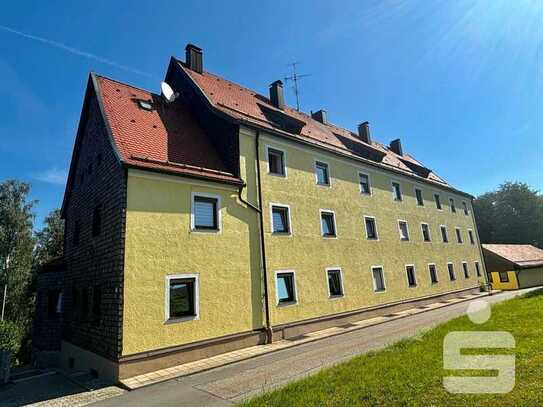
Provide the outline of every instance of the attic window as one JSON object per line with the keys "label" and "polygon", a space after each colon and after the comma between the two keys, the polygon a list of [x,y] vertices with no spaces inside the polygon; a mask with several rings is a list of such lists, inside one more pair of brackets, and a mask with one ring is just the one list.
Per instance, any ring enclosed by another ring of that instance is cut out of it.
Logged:
{"label": "attic window", "polygon": [[152,106],[151,102],[144,100],[138,100],[138,106],[142,109],[144,110],[151,111],[153,110],[153,106]]}

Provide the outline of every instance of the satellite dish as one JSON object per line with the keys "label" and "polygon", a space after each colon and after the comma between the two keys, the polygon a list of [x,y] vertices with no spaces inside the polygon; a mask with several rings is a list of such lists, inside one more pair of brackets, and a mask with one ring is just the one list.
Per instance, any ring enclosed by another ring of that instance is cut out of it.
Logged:
{"label": "satellite dish", "polygon": [[179,95],[178,93],[173,91],[169,84],[165,82],[161,82],[161,91],[162,95],[167,102],[170,103],[174,101],[178,96]]}

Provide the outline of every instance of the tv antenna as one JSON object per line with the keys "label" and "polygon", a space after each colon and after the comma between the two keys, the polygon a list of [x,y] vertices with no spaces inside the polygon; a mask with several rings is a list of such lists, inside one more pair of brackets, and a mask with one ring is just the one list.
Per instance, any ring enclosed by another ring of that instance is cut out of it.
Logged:
{"label": "tv antenna", "polygon": [[299,94],[298,81],[305,77],[312,75],[310,74],[298,74],[296,68],[296,66],[300,63],[298,62],[294,62],[290,64],[287,65],[292,67],[292,75],[284,78],[285,82],[286,83],[290,81],[294,82],[293,83],[293,89],[295,94],[296,100],[297,111],[301,110],[300,109]]}

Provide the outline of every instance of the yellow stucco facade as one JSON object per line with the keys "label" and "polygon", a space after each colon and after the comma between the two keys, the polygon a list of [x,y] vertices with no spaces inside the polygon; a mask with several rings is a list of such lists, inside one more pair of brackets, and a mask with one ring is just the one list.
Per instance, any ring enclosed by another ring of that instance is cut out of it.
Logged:
{"label": "yellow stucco facade", "polygon": [[498,290],[515,290],[519,288],[517,279],[515,271],[505,271],[501,272],[504,276],[507,275],[507,281],[501,281],[500,276],[500,272],[491,272],[492,278],[492,288]]}
{"label": "yellow stucco facade", "polygon": [[[468,229],[476,232],[469,199],[437,187],[299,144],[262,133],[259,147],[263,211],[271,321],[274,326],[361,309],[367,307],[476,287],[485,280],[476,275],[475,261],[479,264],[481,275],[485,273],[478,242],[470,245]],[[130,169],[128,173],[124,284],[123,335],[123,356],[259,329],[264,326],[263,288],[258,214],[240,201],[235,187]],[[168,275],[198,274],[198,318],[172,323],[165,321],[165,281]],[[239,135],[240,157],[240,175],[247,185],[242,194],[244,198],[258,207],[256,144],[255,131],[242,127]],[[220,231],[211,233],[191,231],[191,197],[195,192],[220,196]],[[275,272],[282,270],[295,271],[296,304],[277,306]],[[270,203],[289,205],[292,234],[279,236],[271,233]],[[267,145],[285,152],[287,173],[285,178],[268,174]],[[344,296],[329,298],[326,268],[341,268]],[[334,211],[337,228],[337,238],[322,238],[319,211],[323,209]],[[315,185],[315,159],[327,163],[330,171],[331,187]],[[386,287],[385,292],[374,292],[371,266],[383,266]],[[378,241],[366,240],[364,215],[376,217]],[[369,175],[372,195],[361,195],[359,187],[359,171]],[[400,182],[404,199],[398,203],[392,199],[391,180]],[[415,266],[417,287],[408,287],[405,268],[407,264]],[[408,222],[410,241],[400,241],[398,219]],[[432,242],[422,242],[421,222],[429,224]],[[428,264],[435,264],[439,282],[431,284]],[[416,206],[415,186],[423,191],[424,207]],[[450,282],[447,270],[448,261],[454,264],[456,280]],[[447,226],[449,243],[442,243],[440,225]],[[437,210],[433,198],[435,192],[440,194],[443,210]],[[456,243],[455,227],[462,231],[463,244]],[[448,203],[452,196],[458,210],[453,214]],[[464,277],[462,262],[468,262],[469,278]],[[469,205],[469,215],[464,215],[462,201]]]}

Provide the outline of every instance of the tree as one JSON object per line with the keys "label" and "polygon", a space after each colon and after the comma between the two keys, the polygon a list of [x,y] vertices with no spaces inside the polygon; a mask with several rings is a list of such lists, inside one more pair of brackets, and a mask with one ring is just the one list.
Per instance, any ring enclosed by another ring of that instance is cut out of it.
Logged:
{"label": "tree", "polygon": [[543,248],[543,196],[536,190],[531,189],[527,184],[518,182],[506,182],[500,186],[497,191],[489,192],[477,197],[473,203],[479,233],[482,243],[496,243],[529,244]]}
{"label": "tree", "polygon": [[44,221],[44,228],[40,231],[36,232],[36,245],[34,253],[34,265],[36,269],[54,258],[61,257],[63,254],[64,222],[61,218],[59,209],[56,209],[51,211]]}
{"label": "tree", "polygon": [[[4,318],[23,326],[29,326],[31,318],[33,303],[28,300],[28,288],[31,281],[32,257],[34,242],[32,231],[34,215],[31,211],[36,201],[30,201],[28,197],[31,185],[15,180],[8,180],[0,183],[0,281],[2,290],[0,295],[6,303],[3,307]],[[4,299],[4,289],[7,293]]]}

